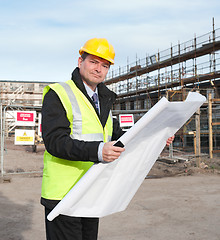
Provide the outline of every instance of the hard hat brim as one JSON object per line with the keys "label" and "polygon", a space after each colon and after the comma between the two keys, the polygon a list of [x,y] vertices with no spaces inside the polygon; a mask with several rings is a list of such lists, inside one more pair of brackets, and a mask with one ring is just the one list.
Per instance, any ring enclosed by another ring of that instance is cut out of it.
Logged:
{"label": "hard hat brim", "polygon": [[79,51],[79,54],[82,55],[83,53],[84,52],[85,52],[92,55],[97,56],[106,60],[110,62],[111,66],[112,65],[114,64],[114,60],[111,58],[104,56],[101,54],[96,52],[90,51],[89,50],[84,48],[85,47],[81,47]]}

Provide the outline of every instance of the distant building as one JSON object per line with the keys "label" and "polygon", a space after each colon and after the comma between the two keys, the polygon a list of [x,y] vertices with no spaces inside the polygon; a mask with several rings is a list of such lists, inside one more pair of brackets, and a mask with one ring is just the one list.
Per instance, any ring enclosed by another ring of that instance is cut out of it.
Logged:
{"label": "distant building", "polygon": [[47,85],[51,83],[52,82],[40,82],[20,81],[4,80],[0,80],[0,103],[4,106],[10,105],[15,106],[19,106],[23,107],[27,106],[33,106],[40,107],[42,104],[42,98],[43,88]]}

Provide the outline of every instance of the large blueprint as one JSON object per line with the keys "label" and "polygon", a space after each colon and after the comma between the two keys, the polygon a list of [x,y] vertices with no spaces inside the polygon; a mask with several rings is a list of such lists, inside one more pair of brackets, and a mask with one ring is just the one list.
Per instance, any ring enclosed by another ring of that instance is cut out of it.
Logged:
{"label": "large blueprint", "polygon": [[70,191],[64,198],[52,211],[48,216],[48,220],[52,220],[60,214],[72,216],[91,217],[102,217],[114,213],[125,210],[131,200],[162,151],[166,144],[166,140],[177,132],[182,126],[196,111],[207,99],[198,93],[190,92],[185,102],[170,102],[164,97],[152,108],[131,128],[119,139],[125,146],[125,150],[117,160],[111,163],[105,164],[95,164],[90,169]]}

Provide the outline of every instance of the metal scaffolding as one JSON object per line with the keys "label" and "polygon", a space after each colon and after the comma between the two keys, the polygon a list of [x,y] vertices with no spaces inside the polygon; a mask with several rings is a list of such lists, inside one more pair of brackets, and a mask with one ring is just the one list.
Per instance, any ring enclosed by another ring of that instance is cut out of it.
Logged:
{"label": "metal scaffolding", "polygon": [[213,31],[199,37],[195,37],[189,41],[180,44],[180,43],[165,50],[146,57],[124,67],[111,71],[105,80],[105,84],[112,90],[118,94],[118,102],[126,98],[133,96],[147,95],[153,97],[159,98],[168,90],[178,90],[187,87],[195,87],[197,88],[210,86],[215,87],[219,84],[220,72],[220,59],[217,54],[220,49],[220,29],[214,29],[214,21],[213,24]]}

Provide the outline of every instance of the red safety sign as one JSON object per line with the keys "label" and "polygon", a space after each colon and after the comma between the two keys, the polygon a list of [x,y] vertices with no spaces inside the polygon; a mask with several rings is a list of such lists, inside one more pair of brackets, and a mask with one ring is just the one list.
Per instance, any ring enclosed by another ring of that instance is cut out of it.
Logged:
{"label": "red safety sign", "polygon": [[134,121],[133,114],[121,114],[120,116],[119,114],[119,119],[120,125],[121,127],[132,126],[134,125]]}
{"label": "red safety sign", "polygon": [[33,122],[34,118],[34,113],[32,112],[27,112],[29,113],[23,112],[17,112],[17,121],[20,121]]}
{"label": "red safety sign", "polygon": [[35,126],[36,111],[16,111],[15,118],[16,116],[16,125],[19,126]]}

